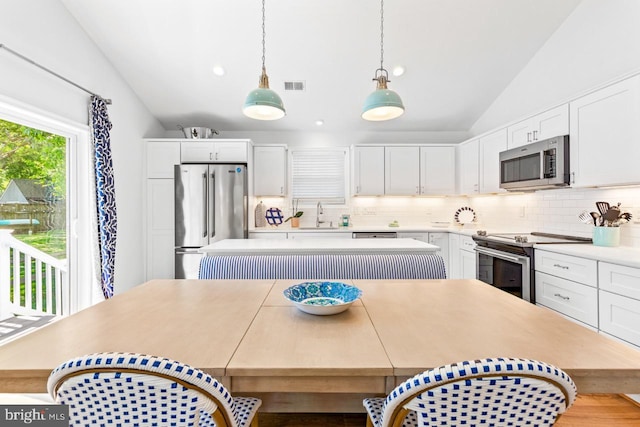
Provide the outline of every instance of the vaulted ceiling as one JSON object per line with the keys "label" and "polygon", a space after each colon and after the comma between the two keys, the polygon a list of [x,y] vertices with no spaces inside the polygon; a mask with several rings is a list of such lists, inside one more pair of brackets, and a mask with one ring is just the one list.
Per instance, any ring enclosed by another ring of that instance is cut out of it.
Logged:
{"label": "vaulted ceiling", "polygon": [[[170,130],[178,126],[206,126],[225,131],[318,130],[315,120],[324,120],[323,131],[467,131],[536,53],[575,8],[581,0],[386,0],[384,4],[384,67],[390,71],[398,64],[405,68],[404,76],[390,77],[389,87],[402,97],[407,111],[400,118],[386,122],[367,122],[360,117],[362,106],[367,95],[375,89],[374,74],[380,63],[380,2],[375,0],[266,0],[266,66],[271,86],[283,99],[287,114],[282,120],[270,122],[252,120],[242,114],[242,105],[247,94],[258,85],[262,53],[261,2],[257,0],[62,0],[67,8],[153,114]],[[303,81],[304,91],[284,91],[284,81]],[[214,66],[224,66],[225,74],[219,77],[213,73]]]}

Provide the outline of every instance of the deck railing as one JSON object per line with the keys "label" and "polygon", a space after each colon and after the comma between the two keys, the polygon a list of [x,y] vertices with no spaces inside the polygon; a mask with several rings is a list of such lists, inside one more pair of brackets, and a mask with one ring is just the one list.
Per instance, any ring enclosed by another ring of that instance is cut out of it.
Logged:
{"label": "deck railing", "polygon": [[11,230],[0,230],[0,319],[7,318],[14,314],[31,315],[40,315],[45,314],[64,315],[69,313],[69,289],[66,260],[59,260],[17,239],[11,235]]}

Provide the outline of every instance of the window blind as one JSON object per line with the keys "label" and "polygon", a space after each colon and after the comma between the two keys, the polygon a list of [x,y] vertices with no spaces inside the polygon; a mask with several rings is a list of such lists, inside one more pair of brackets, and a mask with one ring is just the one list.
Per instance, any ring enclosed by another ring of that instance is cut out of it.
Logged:
{"label": "window blind", "polygon": [[347,149],[310,149],[308,150],[292,150],[292,198],[304,200],[317,200],[326,203],[345,204],[346,185],[345,172]]}

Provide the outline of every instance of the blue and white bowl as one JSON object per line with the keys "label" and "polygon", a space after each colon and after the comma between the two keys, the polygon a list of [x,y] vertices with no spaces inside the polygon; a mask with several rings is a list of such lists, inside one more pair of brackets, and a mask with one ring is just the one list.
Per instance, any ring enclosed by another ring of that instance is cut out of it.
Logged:
{"label": "blue and white bowl", "polygon": [[350,305],[362,295],[362,291],[358,288],[354,286],[339,282],[304,282],[285,289],[283,293],[286,298],[291,301],[302,311],[310,314],[321,315],[328,315],[340,313],[348,309]]}

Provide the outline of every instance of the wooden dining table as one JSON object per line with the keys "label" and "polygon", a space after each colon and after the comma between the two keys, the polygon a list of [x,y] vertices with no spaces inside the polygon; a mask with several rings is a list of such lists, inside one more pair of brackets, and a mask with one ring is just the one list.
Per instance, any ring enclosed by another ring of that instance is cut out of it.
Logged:
{"label": "wooden dining table", "polygon": [[360,412],[362,397],[385,395],[404,379],[430,368],[459,361],[492,357],[515,357],[541,360],[564,369],[574,380],[580,393],[640,393],[640,351],[570,321],[547,309],[533,305],[477,280],[342,280],[360,287],[363,296],[343,313],[327,316],[310,315],[299,310],[283,296],[283,290],[300,280],[153,280],[49,325],[0,347],[0,393],[45,393],[48,375],[57,365],[76,356],[97,352],[132,352],[164,356],[192,365],[218,378],[236,395],[252,395],[263,399],[263,412]]}

